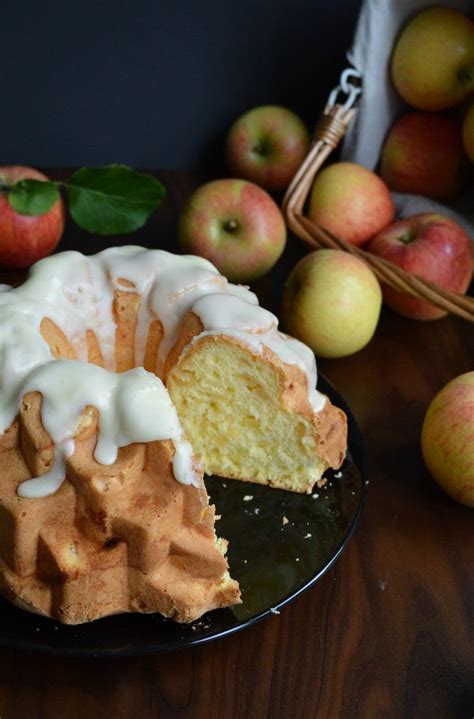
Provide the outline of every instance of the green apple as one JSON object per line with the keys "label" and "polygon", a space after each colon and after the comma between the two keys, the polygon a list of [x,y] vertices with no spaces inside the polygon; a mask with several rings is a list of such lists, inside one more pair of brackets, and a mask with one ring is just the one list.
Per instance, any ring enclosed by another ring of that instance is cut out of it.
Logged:
{"label": "green apple", "polygon": [[355,353],[366,345],[374,334],[381,310],[382,294],[380,286],[374,274],[364,262],[351,254],[339,250],[323,249],[309,254],[297,263],[285,284],[283,302],[283,319],[287,331],[310,346],[317,356],[328,358],[342,357]]}
{"label": "green apple", "polygon": [[302,162],[308,151],[310,143],[310,135],[304,123],[296,114],[284,107],[273,105],[268,105],[252,109],[236,120],[230,129],[226,139],[225,153],[228,165],[232,174],[254,182],[270,192],[280,191],[286,189]]}
{"label": "green apple", "polygon": [[181,246],[184,251],[201,256],[209,260],[232,282],[249,282],[263,275],[270,270],[282,254],[286,241],[286,227],[282,214],[274,201],[264,190],[252,183],[236,179],[223,179],[207,183],[199,188],[191,195],[182,212],[179,221],[178,232]]}
{"label": "green apple", "polygon": [[455,9],[444,7],[431,7],[417,14],[403,29],[395,45],[391,62],[391,72],[394,85],[403,99],[414,108],[422,110],[435,111],[452,107],[460,103],[474,91],[474,23],[468,18]]}
{"label": "green apple", "polygon": [[421,435],[421,445],[423,457],[429,472],[440,486],[454,499],[470,507],[474,507],[474,370],[457,377],[448,383],[433,399],[424,418]]}
{"label": "green apple", "polygon": [[462,133],[464,149],[471,162],[474,162],[474,102],[471,102],[464,117]]}
{"label": "green apple", "polygon": [[401,116],[390,129],[384,142],[381,155],[380,174],[391,189],[400,192],[417,194],[443,201],[454,197],[462,187],[465,180],[466,159],[463,150],[461,128],[455,119],[445,114],[424,112],[410,112]]}
{"label": "green apple", "polygon": [[309,217],[317,224],[350,243],[359,246],[364,244],[394,220],[394,206],[389,190],[383,181],[373,172],[358,164],[346,162],[339,162],[326,167],[316,176],[310,196]]}

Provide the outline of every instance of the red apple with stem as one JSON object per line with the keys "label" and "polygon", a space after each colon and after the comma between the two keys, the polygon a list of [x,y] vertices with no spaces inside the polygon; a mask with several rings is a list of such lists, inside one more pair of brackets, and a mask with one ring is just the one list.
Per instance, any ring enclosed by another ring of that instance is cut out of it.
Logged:
{"label": "red apple with stem", "polygon": [[[433,213],[423,213],[396,222],[377,235],[368,245],[367,250],[420,277],[431,281],[444,288],[462,294],[466,292],[472,277],[471,251],[469,238],[461,227],[454,221],[442,215]],[[383,285],[383,294],[386,304],[393,310],[406,317],[421,320],[437,319],[448,313],[427,302],[398,291],[387,285]]]}
{"label": "red apple with stem", "polygon": [[236,120],[230,129],[226,139],[225,152],[228,166],[233,175],[252,181],[270,192],[282,191],[288,186],[308,151],[310,143],[310,135],[304,123],[296,114],[284,107],[273,105],[268,105],[252,109]]}
{"label": "red apple with stem", "polygon": [[16,183],[24,179],[31,179],[43,181],[49,180],[44,174],[32,168],[21,166],[5,166],[0,168],[0,267],[7,269],[21,269],[29,267],[38,260],[50,254],[60,241],[63,232],[65,220],[65,211],[63,199],[56,201],[49,211],[43,214],[33,216],[20,214],[13,209],[8,200],[8,190]]}
{"label": "red apple with stem", "polygon": [[455,119],[441,113],[411,112],[404,115],[396,121],[387,134],[381,153],[380,174],[391,189],[399,192],[416,194],[443,201],[454,197],[462,187],[465,178],[466,162],[462,142],[461,128]]}
{"label": "red apple with stem", "polygon": [[314,222],[350,243],[358,246],[363,245],[377,233],[392,222],[394,218],[394,205],[389,191],[386,185],[375,173],[360,165],[348,162],[339,162],[328,166],[316,175],[311,192],[309,207],[309,216]]}
{"label": "red apple with stem", "polygon": [[277,205],[267,193],[255,184],[243,180],[233,179],[223,179],[207,183],[196,190],[189,199],[180,217],[178,231],[181,246],[186,252],[199,255],[209,260],[230,280],[236,282],[247,282],[262,276],[276,263],[283,251],[286,241],[286,229],[283,217]]}

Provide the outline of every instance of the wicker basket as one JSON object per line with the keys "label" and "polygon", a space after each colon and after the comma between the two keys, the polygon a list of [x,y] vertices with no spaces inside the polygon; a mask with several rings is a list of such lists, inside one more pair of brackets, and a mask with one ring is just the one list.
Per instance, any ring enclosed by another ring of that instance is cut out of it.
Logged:
{"label": "wicker basket", "polygon": [[[348,71],[341,84],[331,95],[315,130],[313,143],[309,153],[289,186],[282,204],[282,208],[289,228],[313,250],[325,247],[341,249],[359,257],[369,265],[379,280],[398,290],[427,301],[446,311],[459,316],[474,323],[474,298],[461,295],[442,288],[405,271],[392,263],[346,242],[310,220],[304,213],[305,204],[315,176],[322,165],[344,136],[357,111],[354,105],[360,90],[356,72]],[[345,102],[337,102],[338,96],[342,93],[346,95]]]}

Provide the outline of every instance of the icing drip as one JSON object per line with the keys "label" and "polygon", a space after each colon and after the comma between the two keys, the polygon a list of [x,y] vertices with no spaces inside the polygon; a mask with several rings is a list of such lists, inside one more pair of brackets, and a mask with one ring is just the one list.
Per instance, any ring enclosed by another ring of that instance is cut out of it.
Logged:
{"label": "icing drip", "polygon": [[[195,297],[204,292],[211,291],[215,286],[228,282],[209,261],[196,256],[181,256],[159,250],[149,250],[139,247],[110,248],[91,259],[100,258],[114,287],[119,287],[123,291],[138,292],[142,298],[138,314],[135,341],[135,363],[140,366],[143,362],[149,325],[153,319],[158,319],[163,323],[164,335],[160,347],[159,358],[162,362],[175,340],[179,321]],[[129,288],[120,285],[121,278],[133,283],[133,287]]]}
{"label": "icing drip", "polygon": [[48,496],[55,493],[61,486],[64,480],[66,472],[66,459],[74,454],[74,440],[67,440],[63,442],[55,445],[55,456],[53,465],[51,469],[40,477],[31,479],[23,482],[19,486],[17,492],[20,497],[29,498],[38,498]]}
{"label": "icing drip", "polygon": [[[164,362],[169,351],[177,339],[177,333],[181,319],[199,297],[221,291],[244,297],[250,302],[258,304],[256,296],[245,287],[232,285],[217,270],[210,262],[201,257],[189,255],[180,256],[161,250],[150,250],[139,247],[129,246],[117,248],[110,248],[87,260],[92,265],[100,290],[98,294],[109,308],[109,312],[101,313],[109,330],[105,334],[112,334],[116,326],[110,320],[110,309],[113,298],[113,288],[126,292],[137,292],[141,297],[135,339],[135,363],[139,365],[143,364],[150,321],[157,318],[162,323],[164,332],[159,349],[159,361]],[[120,279],[126,279],[133,287],[122,286]],[[96,333],[100,342],[104,334],[101,327]]]}
{"label": "icing drip", "polygon": [[74,452],[74,439],[81,414],[87,405],[95,406],[99,411],[98,437],[94,457],[100,464],[109,465],[116,461],[118,448],[132,443],[171,439],[176,449],[173,466],[178,482],[199,486],[199,477],[193,466],[192,449],[184,437],[177,414],[166,389],[160,379],[140,367],[120,374],[110,372],[102,368],[77,361],[60,360],[50,362],[33,371],[23,386],[22,392],[39,391],[43,396],[41,413],[44,427],[56,445],[54,466],[48,473],[20,485],[19,496],[37,497],[50,495],[60,487],[65,475],[65,460]]}
{"label": "icing drip", "polygon": [[[150,322],[156,318],[162,323],[164,334],[159,346],[158,369],[176,340],[181,319],[190,308],[200,317],[206,332],[237,337],[258,354],[265,345],[288,364],[296,364],[306,373],[309,400],[316,412],[324,406],[324,397],[316,391],[316,367],[313,353],[304,345],[278,332],[276,317],[259,306],[256,296],[245,287],[230,284],[209,261],[193,256],[179,256],[163,251],[127,246],[107,249],[90,258],[73,251],[50,256],[34,265],[26,282],[18,288],[0,285],[0,434],[9,427],[17,415],[22,397],[28,391],[37,390],[43,393],[42,421],[56,445],[54,465],[47,474],[21,485],[22,496],[41,496],[56,491],[64,478],[66,460],[73,450],[73,439],[79,416],[87,404],[97,407],[100,413],[99,435],[95,454],[97,461],[107,465],[115,460],[117,448],[133,442],[172,439],[177,447],[173,464],[177,481],[196,483],[197,476],[192,467],[192,449],[183,439],[178,419],[165,388],[157,377],[140,368],[118,375],[114,372],[115,324],[113,310],[115,291],[139,293],[140,300],[135,337],[135,364],[142,366]],[[39,332],[43,318],[49,318],[65,335],[79,361],[52,361],[50,348]],[[106,369],[87,363],[87,330],[95,334]]]}

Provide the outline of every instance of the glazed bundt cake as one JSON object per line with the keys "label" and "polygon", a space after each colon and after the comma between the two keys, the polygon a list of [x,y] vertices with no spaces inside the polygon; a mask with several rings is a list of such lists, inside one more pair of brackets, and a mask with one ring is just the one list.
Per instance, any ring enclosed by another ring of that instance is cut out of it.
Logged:
{"label": "glazed bundt cake", "polygon": [[346,416],[317,391],[314,355],[301,343],[278,332],[276,317],[259,306],[256,296],[246,288],[230,284],[207,260],[137,247],[111,248],[91,257],[67,251],[38,262],[23,285],[0,292],[0,372],[0,451],[3,455],[0,488],[0,592],[20,606],[67,623],[79,623],[121,611],[158,612],[179,621],[189,622],[211,609],[239,602],[238,584],[230,578],[225,557],[226,543],[214,534],[214,508],[209,505],[201,471],[241,479],[308,493],[327,467],[339,468],[346,451]]}

